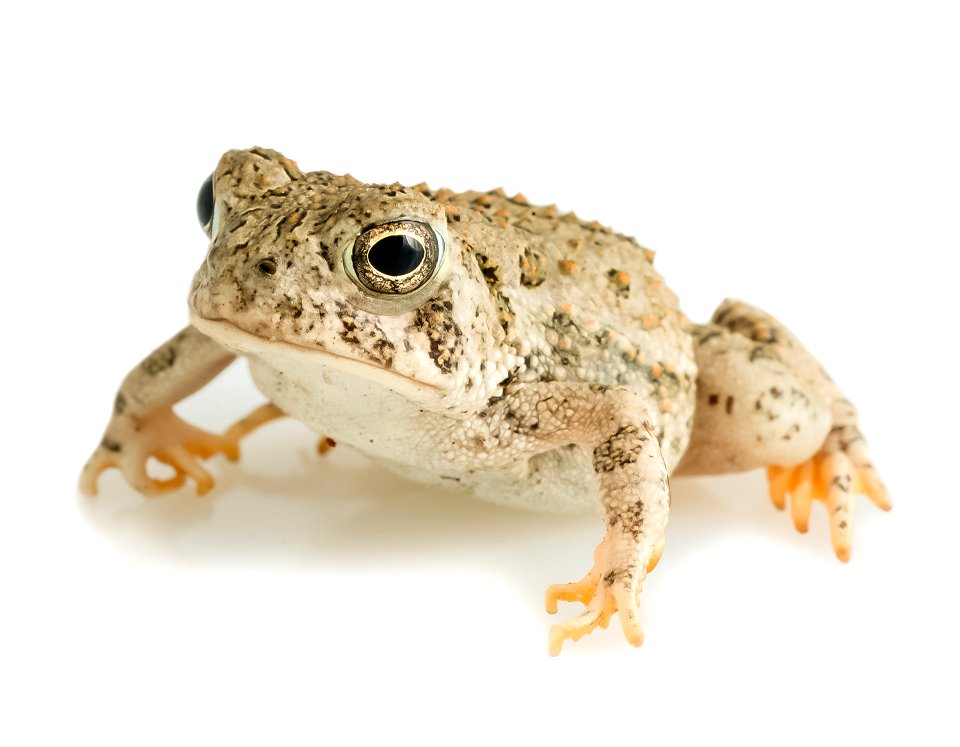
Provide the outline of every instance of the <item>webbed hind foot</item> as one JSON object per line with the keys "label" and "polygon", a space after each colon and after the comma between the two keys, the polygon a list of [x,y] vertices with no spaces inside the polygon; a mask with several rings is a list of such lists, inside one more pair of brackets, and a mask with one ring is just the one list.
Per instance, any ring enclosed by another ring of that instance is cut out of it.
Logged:
{"label": "webbed hind foot", "polygon": [[810,459],[793,467],[771,466],[767,470],[771,500],[779,510],[785,509],[789,495],[791,515],[796,529],[801,532],[807,532],[811,507],[814,499],[825,502],[829,515],[831,542],[838,558],[845,563],[850,559],[854,494],[866,494],[879,509],[890,510],[891,504],[887,490],[869,459],[861,438],[857,437],[854,441],[838,440],[834,445],[829,438],[823,450]]}

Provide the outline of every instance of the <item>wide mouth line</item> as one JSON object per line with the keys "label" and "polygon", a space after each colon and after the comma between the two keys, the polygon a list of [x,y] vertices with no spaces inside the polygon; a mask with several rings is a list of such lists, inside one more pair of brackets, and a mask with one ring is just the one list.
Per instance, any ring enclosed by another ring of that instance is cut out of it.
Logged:
{"label": "wide mouth line", "polygon": [[366,370],[402,380],[418,388],[425,388],[441,394],[443,390],[439,386],[418,380],[394,370],[382,367],[369,362],[335,353],[323,348],[306,346],[284,340],[267,338],[244,329],[227,319],[203,317],[191,310],[189,322],[201,332],[216,340],[225,342],[211,331],[217,327],[229,328],[230,334],[237,335],[244,341],[251,343],[242,347],[249,348],[249,352],[256,354],[258,349],[268,346],[286,348],[294,355],[314,355],[320,358],[332,359],[353,366],[359,366]]}

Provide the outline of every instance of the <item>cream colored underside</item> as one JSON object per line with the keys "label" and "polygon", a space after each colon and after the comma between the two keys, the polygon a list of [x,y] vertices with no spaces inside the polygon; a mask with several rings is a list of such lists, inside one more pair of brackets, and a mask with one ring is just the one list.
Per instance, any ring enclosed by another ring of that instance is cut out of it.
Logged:
{"label": "cream colored underside", "polygon": [[192,317],[191,322],[200,331],[249,359],[251,373],[257,386],[270,401],[318,433],[333,437],[338,443],[351,446],[404,478],[463,490],[477,498],[507,506],[554,512],[589,511],[597,509],[596,487],[588,457],[579,450],[562,449],[491,468],[478,461],[471,464],[468,456],[454,462],[440,457],[440,448],[459,421],[452,416],[426,411],[421,402],[441,397],[438,389],[366,363],[252,335],[227,322]]}

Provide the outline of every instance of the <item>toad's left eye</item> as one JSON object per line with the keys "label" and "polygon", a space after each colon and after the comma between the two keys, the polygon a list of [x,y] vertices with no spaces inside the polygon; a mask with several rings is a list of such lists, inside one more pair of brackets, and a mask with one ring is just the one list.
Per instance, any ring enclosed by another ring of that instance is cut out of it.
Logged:
{"label": "toad's left eye", "polygon": [[431,227],[424,223],[412,220],[400,220],[379,225],[368,229],[359,235],[354,244],[349,261],[356,279],[366,289],[379,293],[395,295],[409,293],[424,284],[434,273],[439,264],[441,249],[439,240]]}
{"label": "toad's left eye", "polygon": [[209,233],[214,211],[213,173],[204,182],[199,191],[197,199],[197,212],[199,221],[204,230]]}

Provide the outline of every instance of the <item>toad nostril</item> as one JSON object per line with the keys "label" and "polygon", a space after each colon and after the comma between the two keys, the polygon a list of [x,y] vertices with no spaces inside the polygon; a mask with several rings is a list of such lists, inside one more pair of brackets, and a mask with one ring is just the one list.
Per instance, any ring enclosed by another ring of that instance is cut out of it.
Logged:
{"label": "toad nostril", "polygon": [[258,271],[265,275],[271,276],[275,275],[277,268],[276,262],[271,258],[261,260],[257,265]]}

